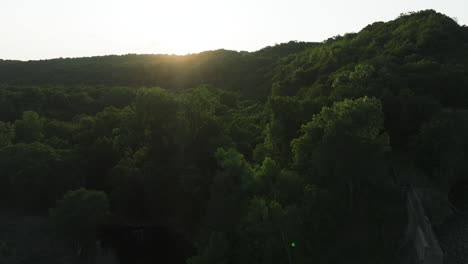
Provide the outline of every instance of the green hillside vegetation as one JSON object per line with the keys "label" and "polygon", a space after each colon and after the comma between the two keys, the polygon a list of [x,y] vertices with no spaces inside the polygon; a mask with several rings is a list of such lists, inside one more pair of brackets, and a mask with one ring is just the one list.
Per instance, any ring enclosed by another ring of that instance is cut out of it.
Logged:
{"label": "green hillside vegetation", "polygon": [[[199,253],[187,261],[192,264],[239,263],[393,263],[405,229],[406,218],[401,186],[407,184],[429,188],[445,201],[452,185],[468,176],[468,53],[468,28],[432,9],[403,15],[393,21],[372,23],[359,32],[336,36],[321,43],[290,42],[265,48],[256,52],[241,52],[218,50],[183,56],[167,55],[135,55],[70,58],[39,61],[0,61],[0,205],[5,208],[15,208],[41,214],[50,211],[52,222],[59,223],[57,230],[73,241],[91,241],[97,223],[83,223],[72,217],[74,213],[63,207],[84,208],[89,212],[109,210],[105,218],[126,222],[158,223],[184,232],[194,238]],[[445,218],[446,214],[434,209],[431,215],[435,221]],[[87,200],[79,196],[87,197],[93,203],[85,205],[75,204]]]}

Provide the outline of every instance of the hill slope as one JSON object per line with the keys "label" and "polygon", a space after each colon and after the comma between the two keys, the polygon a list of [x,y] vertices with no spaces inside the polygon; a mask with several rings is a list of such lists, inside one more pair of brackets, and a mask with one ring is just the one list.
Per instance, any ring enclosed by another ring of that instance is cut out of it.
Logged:
{"label": "hill slope", "polygon": [[221,88],[238,90],[251,95],[256,93],[264,94],[271,84],[271,73],[281,58],[300,51],[318,45],[315,43],[295,42],[291,42],[265,48],[253,53],[222,50],[210,51],[185,56],[167,55],[140,55],[132,54],[120,56],[106,56],[70,59],[59,59],[23,62],[19,61],[0,61],[0,83],[23,85],[100,85],[123,86],[158,86],[168,89],[185,89],[204,84],[211,84]]}

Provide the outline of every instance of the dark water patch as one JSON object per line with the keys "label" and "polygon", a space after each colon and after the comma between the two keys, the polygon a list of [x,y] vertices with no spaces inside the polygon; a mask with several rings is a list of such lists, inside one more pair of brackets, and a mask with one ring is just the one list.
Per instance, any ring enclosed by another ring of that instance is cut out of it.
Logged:
{"label": "dark water patch", "polygon": [[161,226],[141,226],[119,225],[108,226],[102,227],[99,233],[99,238],[102,248],[107,249],[111,249],[115,252],[120,264],[134,264],[161,263],[186,264],[186,259],[196,254],[195,249],[191,242],[187,240],[184,236],[168,228]]}
{"label": "dark water patch", "polygon": [[467,213],[468,211],[468,180],[463,180],[456,182],[451,188],[448,197],[449,197],[449,201],[455,206],[457,210]]}

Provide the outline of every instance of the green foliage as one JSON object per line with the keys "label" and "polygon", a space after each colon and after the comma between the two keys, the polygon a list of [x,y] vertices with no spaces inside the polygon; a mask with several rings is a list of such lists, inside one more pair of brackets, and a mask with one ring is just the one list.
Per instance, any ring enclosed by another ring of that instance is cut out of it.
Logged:
{"label": "green foliage", "polygon": [[229,251],[229,245],[227,240],[223,234],[224,233],[215,232],[211,234],[207,244],[202,248],[200,254],[191,258],[187,260],[187,264],[225,264],[229,263],[228,257]]}
{"label": "green foliage", "polygon": [[447,109],[432,117],[434,118],[422,125],[416,141],[417,155],[416,159],[418,163],[433,180],[434,187],[446,191],[458,180],[466,179],[466,175],[468,168],[464,162],[468,155],[467,151],[468,143],[465,136],[468,131],[468,112],[464,110]]}
{"label": "green foliage", "polygon": [[234,182],[239,183],[241,188],[246,191],[250,189],[254,183],[254,180],[252,176],[253,172],[249,164],[245,160],[242,154],[238,153],[235,149],[229,148],[231,149],[226,150],[219,148],[215,154],[219,165],[226,176],[232,178]]}
{"label": "green foliage", "polygon": [[11,195],[12,203],[21,208],[28,208],[36,210],[49,206],[57,199],[60,194],[68,188],[72,187],[78,181],[71,172],[68,177],[62,177],[61,173],[66,173],[66,171],[62,171],[64,163],[61,153],[49,146],[41,143],[36,142],[31,144],[23,143],[12,145],[0,149],[0,171],[2,186],[2,195]]}
{"label": "green foliage", "polygon": [[0,257],[5,258],[7,258],[15,255],[15,250],[14,245],[11,245],[11,244],[4,241],[0,241]]}
{"label": "green foliage", "polygon": [[15,121],[14,126],[16,137],[17,141],[26,142],[30,142],[39,141],[43,136],[42,130],[43,128],[43,120],[41,120],[39,116],[36,112],[32,111],[25,111],[22,116],[22,119]]}
{"label": "green foliage", "polygon": [[61,200],[58,200],[55,207],[50,209],[49,213],[51,222],[58,235],[66,242],[73,246],[87,246],[94,243],[97,233],[97,228],[104,223],[108,214],[109,206],[108,198],[104,192],[88,190],[81,188],[80,189],[67,192]]}
{"label": "green foliage", "polygon": [[389,150],[389,140],[388,135],[384,133],[382,109],[380,101],[375,98],[364,97],[354,100],[347,99],[341,102],[334,103],[333,107],[326,107],[318,114],[313,116],[313,120],[302,127],[303,136],[292,141],[291,145],[294,153],[294,159],[295,165],[299,168],[309,171],[313,174],[318,173],[318,175],[328,174],[330,168],[326,166],[335,166],[340,169],[333,174],[360,174],[362,169],[367,169],[370,162],[379,158],[384,152]]}
{"label": "green foliage", "polygon": [[143,147],[132,153],[128,153],[123,157],[120,160],[112,169],[109,176],[106,180],[106,184],[111,187],[112,191],[110,193],[111,205],[114,212],[120,215],[126,215],[136,217],[141,217],[145,215],[141,206],[144,201],[143,190],[144,192],[144,184],[143,165],[147,159],[149,149],[147,147]]}
{"label": "green foliage", "polygon": [[335,101],[339,101],[345,98],[355,98],[360,97],[364,95],[373,95],[374,90],[378,89],[373,83],[373,78],[375,74],[375,69],[373,66],[365,64],[360,64],[355,67],[354,71],[345,71],[334,74],[333,81],[331,85],[333,90],[330,96]]}
{"label": "green foliage", "polygon": [[140,89],[135,99],[135,107],[136,117],[145,125],[149,128],[157,128],[170,122],[173,120],[178,111],[178,103],[173,95],[162,89],[157,88]]}
{"label": "green foliage", "polygon": [[290,151],[290,147],[289,142],[298,135],[298,130],[302,122],[303,106],[297,97],[270,96],[267,106],[271,113],[270,121],[266,128],[266,135],[264,144],[268,154],[278,160],[284,162],[288,160]]}
{"label": "green foliage", "polygon": [[256,182],[253,176],[253,170],[244,158],[242,154],[231,148],[227,150],[220,148],[216,152],[217,163],[220,169],[214,177],[211,183],[205,218],[206,224],[211,230],[226,232],[232,231],[240,217],[241,217],[249,195],[256,189]]}
{"label": "green foliage", "polygon": [[3,122],[0,121],[0,148],[11,144],[12,143],[15,136],[15,133],[14,128],[11,123],[5,122],[7,123]]}
{"label": "green foliage", "polygon": [[272,159],[267,157],[264,160],[261,166],[259,166],[255,172],[254,176],[255,180],[259,183],[259,190],[256,192],[265,195],[271,192],[277,182],[278,176],[282,168]]}

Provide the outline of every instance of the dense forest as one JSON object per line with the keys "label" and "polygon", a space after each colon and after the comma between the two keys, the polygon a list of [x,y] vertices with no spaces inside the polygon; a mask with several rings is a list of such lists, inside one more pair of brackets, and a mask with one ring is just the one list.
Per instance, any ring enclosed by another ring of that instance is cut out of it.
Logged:
{"label": "dense forest", "polygon": [[[449,214],[449,192],[456,183],[468,178],[468,28],[433,10],[403,14],[393,21],[372,23],[359,32],[336,36],[319,43],[291,42],[268,47],[255,52],[217,50],[183,56],[169,55],[130,55],[58,59],[27,62],[0,60],[0,207],[6,210],[18,210],[30,215],[47,215],[50,222],[50,235],[71,249],[92,248],[102,225],[135,223],[160,225],[184,234],[196,248],[195,254],[186,260],[188,264],[281,263],[394,263],[407,221],[401,187],[409,184],[430,189],[436,202],[426,208],[433,223],[441,223]],[[0,254],[11,253],[13,246],[0,238]]]}

